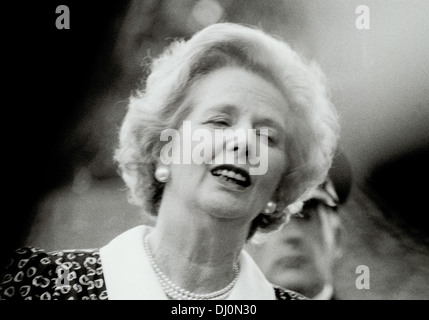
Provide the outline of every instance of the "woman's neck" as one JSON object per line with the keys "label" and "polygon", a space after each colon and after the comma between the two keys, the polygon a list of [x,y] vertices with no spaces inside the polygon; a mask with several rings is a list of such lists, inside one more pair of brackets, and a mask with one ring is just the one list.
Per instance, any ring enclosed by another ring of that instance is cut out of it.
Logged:
{"label": "woman's neck", "polygon": [[182,205],[175,204],[171,207],[167,202],[163,202],[159,211],[155,229],[148,237],[149,246],[156,262],[161,270],[175,284],[187,290],[197,293],[206,293],[218,290],[224,287],[233,280],[235,274],[234,267],[245,241],[249,227],[249,223],[225,219],[219,219],[207,212],[201,212],[195,208],[186,208]]}

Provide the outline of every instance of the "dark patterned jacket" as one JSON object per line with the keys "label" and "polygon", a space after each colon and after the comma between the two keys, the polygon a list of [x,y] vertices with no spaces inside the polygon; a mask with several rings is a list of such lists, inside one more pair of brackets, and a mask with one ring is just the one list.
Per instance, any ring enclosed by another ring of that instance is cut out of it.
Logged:
{"label": "dark patterned jacket", "polygon": [[[104,300],[108,299],[100,256],[98,249],[90,250],[66,250],[49,252],[33,247],[26,247],[16,250],[9,263],[0,275],[0,300]],[[272,286],[278,300],[303,300],[308,299],[298,293],[275,286]]]}

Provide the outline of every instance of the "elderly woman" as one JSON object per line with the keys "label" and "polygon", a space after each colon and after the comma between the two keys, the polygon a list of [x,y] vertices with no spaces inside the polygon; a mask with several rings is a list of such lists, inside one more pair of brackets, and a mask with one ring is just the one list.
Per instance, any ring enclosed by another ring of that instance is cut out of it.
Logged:
{"label": "elderly woman", "polygon": [[[120,144],[115,156],[130,193],[130,200],[157,217],[155,227],[139,226],[124,233],[99,250],[87,251],[78,250],[48,253],[34,248],[20,250],[6,273],[0,292],[2,298],[13,297],[51,298],[164,299],[294,299],[302,296],[270,284],[243,248],[244,244],[257,233],[262,233],[277,229],[305,198],[309,192],[323,181],[330,166],[338,135],[337,115],[327,95],[323,77],[316,65],[306,63],[285,43],[257,29],[228,23],[210,25],[187,41],[176,41],[152,63],[151,72],[142,88],[130,99],[129,108],[120,132]],[[12,272],[16,266],[27,269],[19,278]],[[234,132],[218,139],[219,133]]]}

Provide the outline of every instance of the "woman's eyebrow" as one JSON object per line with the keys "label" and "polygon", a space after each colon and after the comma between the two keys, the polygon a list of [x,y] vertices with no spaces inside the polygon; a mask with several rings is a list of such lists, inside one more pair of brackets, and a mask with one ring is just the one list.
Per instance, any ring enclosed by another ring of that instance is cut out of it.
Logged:
{"label": "woman's eyebrow", "polygon": [[263,119],[259,119],[254,123],[260,126],[265,126],[270,127],[278,130],[282,132],[280,133],[286,133],[286,127],[281,123],[280,122],[270,118],[261,118]]}
{"label": "woman's eyebrow", "polygon": [[216,105],[209,108],[204,111],[204,114],[220,113],[229,114],[233,114],[235,113],[237,108],[233,105],[227,104],[218,104],[220,105]]}
{"label": "woman's eyebrow", "polygon": [[[222,113],[229,115],[233,115],[237,113],[237,107],[231,104],[218,104],[220,105],[215,105],[207,109],[203,112],[204,115],[208,115]],[[262,126],[260,125],[270,127],[279,131],[282,133],[287,133],[286,128],[284,124],[274,119],[265,117],[264,116],[255,120],[255,125]]]}

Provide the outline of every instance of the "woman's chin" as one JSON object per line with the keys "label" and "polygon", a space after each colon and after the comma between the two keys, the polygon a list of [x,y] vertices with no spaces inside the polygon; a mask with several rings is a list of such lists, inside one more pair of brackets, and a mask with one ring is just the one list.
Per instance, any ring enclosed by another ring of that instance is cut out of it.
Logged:
{"label": "woman's chin", "polygon": [[253,214],[248,208],[249,201],[244,201],[233,196],[222,192],[214,192],[206,195],[203,201],[202,206],[204,210],[211,215],[220,218],[228,219],[232,219],[249,217]]}

